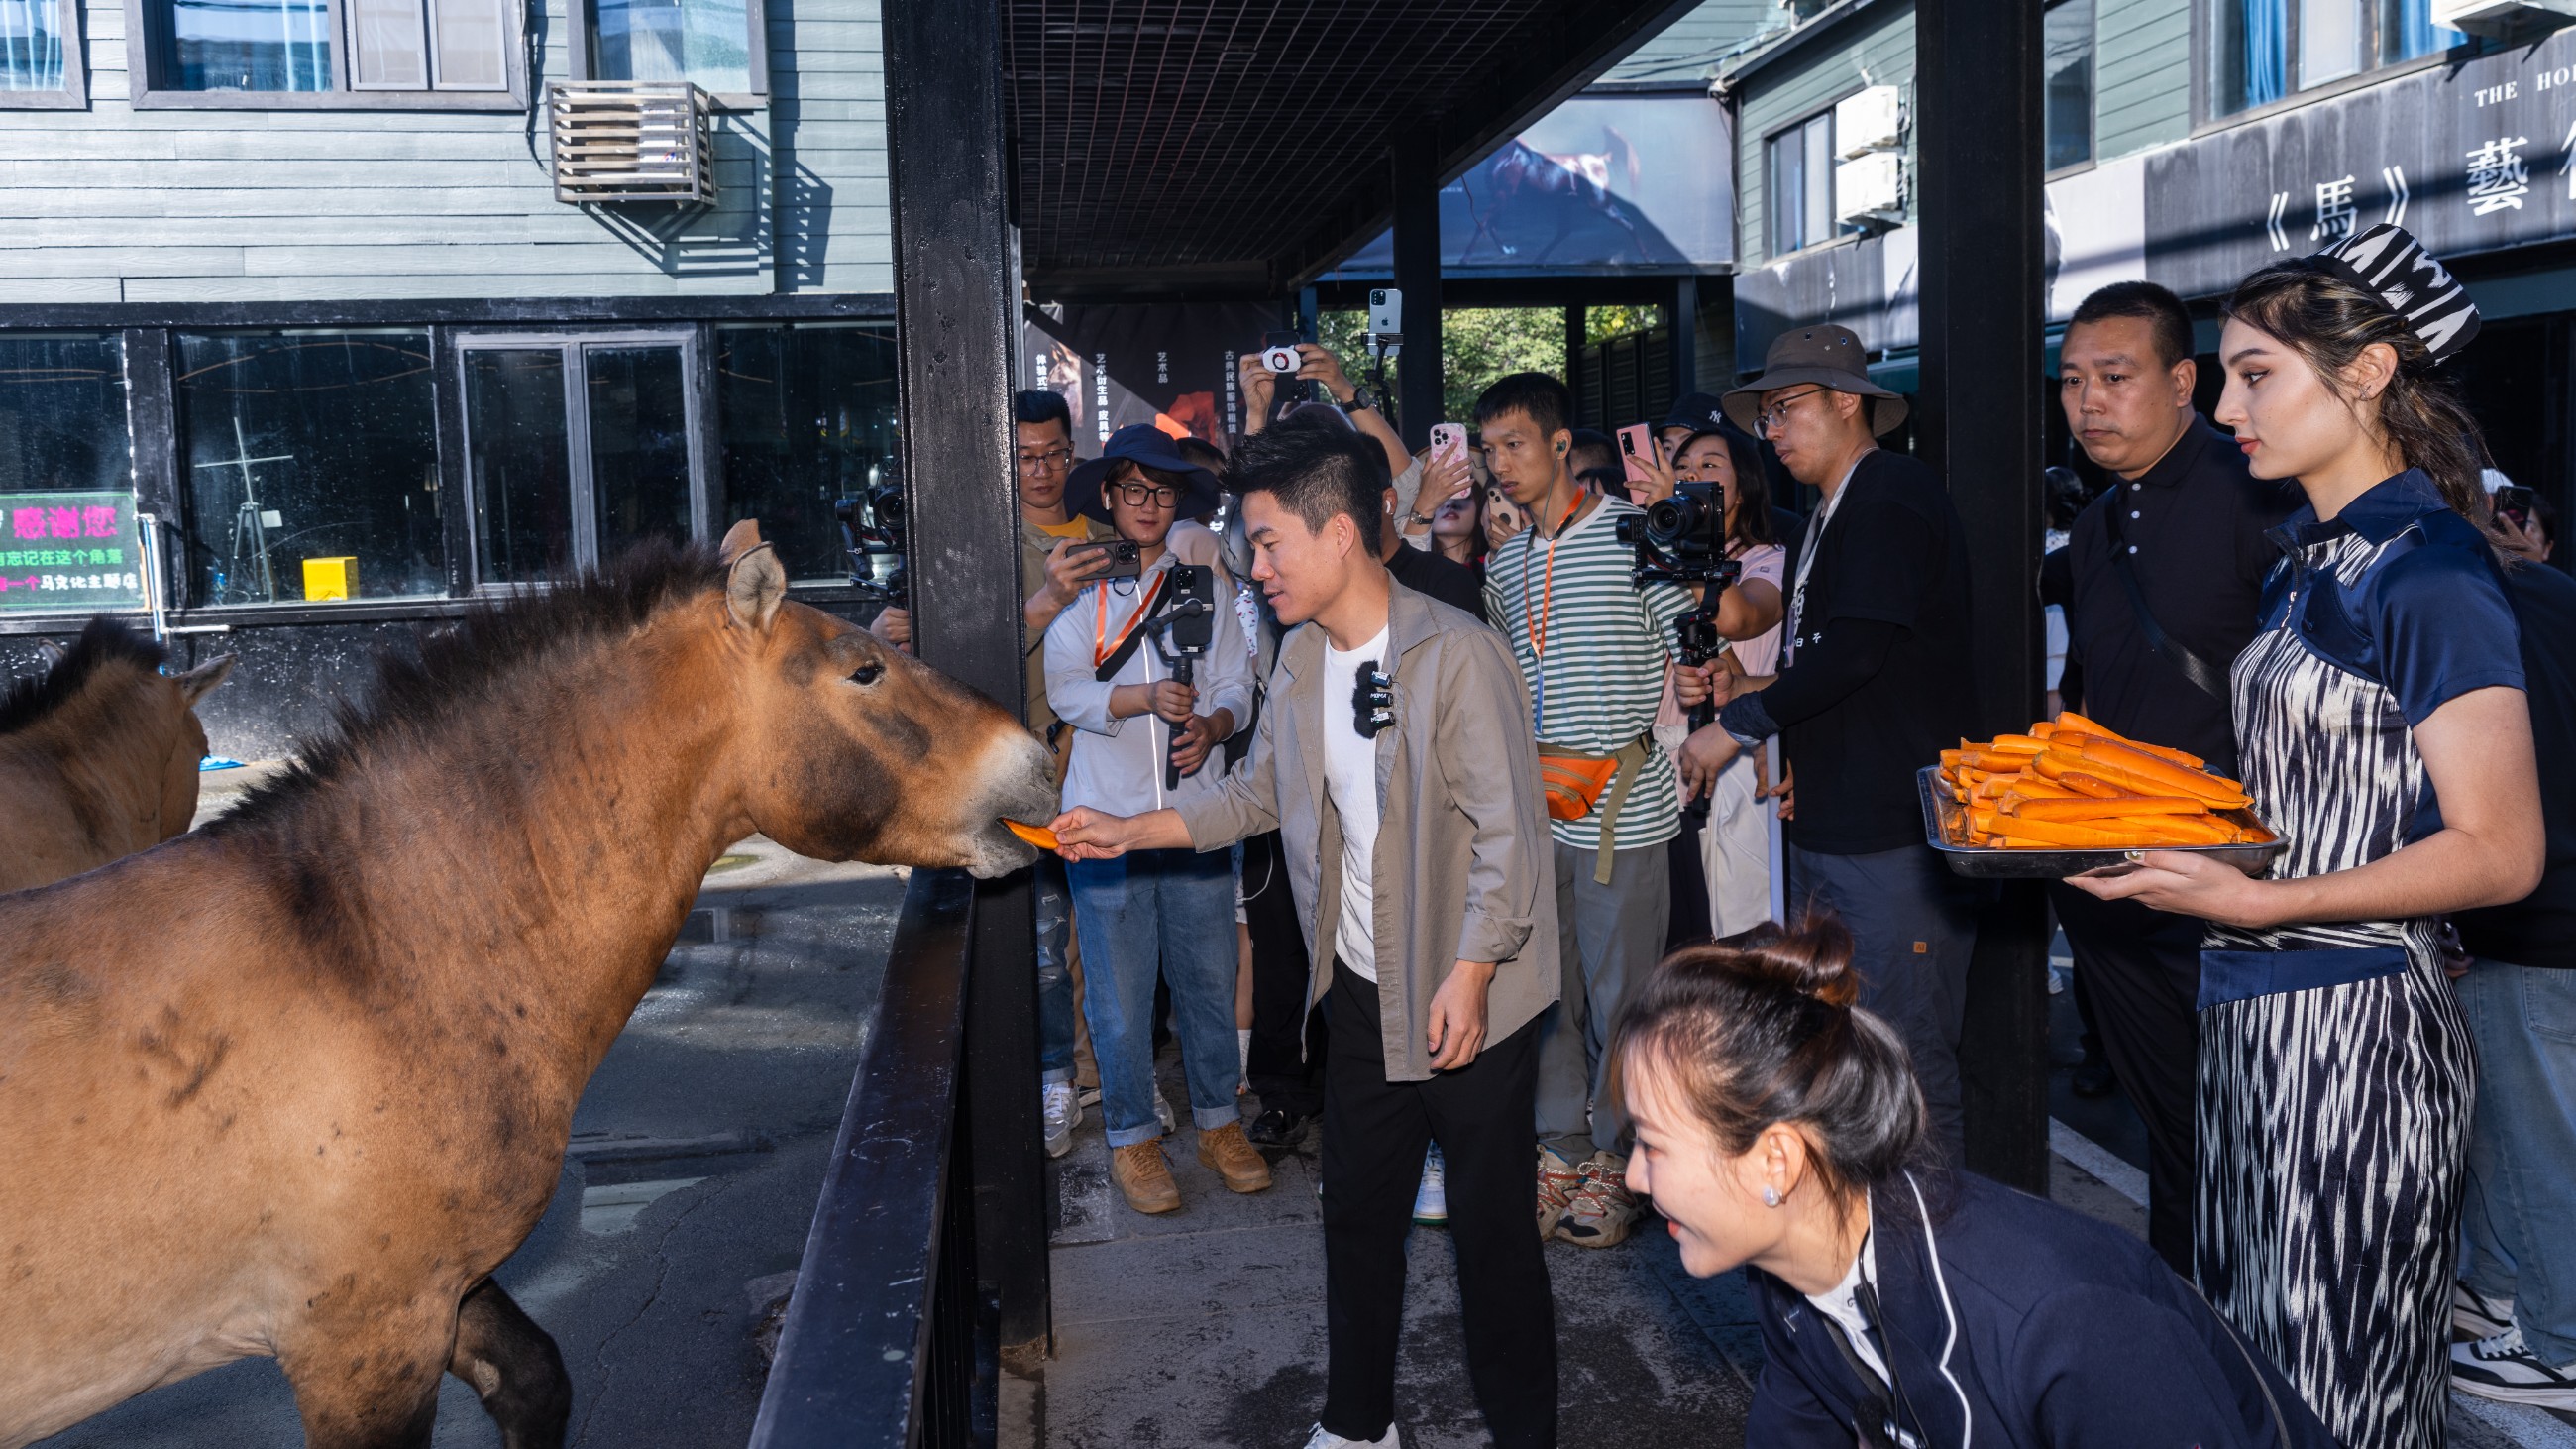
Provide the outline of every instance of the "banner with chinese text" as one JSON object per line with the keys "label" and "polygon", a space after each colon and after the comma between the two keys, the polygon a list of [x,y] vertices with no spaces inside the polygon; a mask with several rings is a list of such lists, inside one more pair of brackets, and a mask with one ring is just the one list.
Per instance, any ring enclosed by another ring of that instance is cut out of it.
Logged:
{"label": "banner with chinese text", "polygon": [[143,607],[142,569],[132,494],[124,491],[0,493],[0,612],[94,612]]}

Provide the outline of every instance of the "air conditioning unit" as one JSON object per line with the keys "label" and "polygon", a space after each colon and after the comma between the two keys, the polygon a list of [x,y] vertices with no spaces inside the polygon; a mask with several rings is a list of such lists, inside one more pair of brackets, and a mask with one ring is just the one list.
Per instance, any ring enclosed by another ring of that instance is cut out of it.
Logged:
{"label": "air conditioning unit", "polygon": [[1834,173],[1835,209],[1837,221],[1845,223],[1877,222],[1896,223],[1903,220],[1903,157],[1894,151],[1877,151],[1837,164]]}
{"label": "air conditioning unit", "polygon": [[2430,15],[2433,25],[2490,36],[2511,34],[2533,21],[2556,22],[2576,14],[2576,0],[2431,0]]}
{"label": "air conditioning unit", "polygon": [[1839,102],[1835,108],[1835,140],[1839,156],[1852,159],[1873,151],[1898,147],[1902,139],[1903,111],[1900,87],[1892,85],[1878,85],[1867,88]]}
{"label": "air conditioning unit", "polygon": [[714,199],[709,131],[710,97],[692,83],[662,81],[550,82],[547,91],[555,188],[558,201],[575,204],[657,201],[685,205]]}

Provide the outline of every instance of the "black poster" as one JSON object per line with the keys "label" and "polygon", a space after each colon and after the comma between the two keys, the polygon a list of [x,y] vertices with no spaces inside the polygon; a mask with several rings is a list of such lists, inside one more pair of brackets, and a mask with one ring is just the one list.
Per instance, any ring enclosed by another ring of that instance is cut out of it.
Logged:
{"label": "black poster", "polygon": [[1091,457],[1116,429],[1136,423],[1151,423],[1175,437],[1194,436],[1220,447],[1244,426],[1235,366],[1240,355],[1260,352],[1268,333],[1281,327],[1279,309],[1259,303],[1067,305],[1028,309],[1024,317],[1023,346],[1029,386],[1063,393],[1072,411],[1077,455]]}

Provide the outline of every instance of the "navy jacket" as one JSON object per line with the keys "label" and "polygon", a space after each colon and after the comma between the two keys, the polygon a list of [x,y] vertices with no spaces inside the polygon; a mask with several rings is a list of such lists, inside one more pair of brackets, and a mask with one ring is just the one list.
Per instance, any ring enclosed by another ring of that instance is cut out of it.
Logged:
{"label": "navy jacket", "polygon": [[[1950,1211],[1936,1198],[1928,1228],[1908,1183],[1876,1196],[1873,1217],[1882,1346],[1902,1393],[1898,1426],[1922,1449],[2335,1449],[2334,1441],[2279,1372],[2236,1338],[2144,1242],[2105,1224],[1971,1175],[1950,1183]],[[1747,1268],[1767,1351],[1744,1442],[1766,1449],[1852,1449],[1863,1388],[1816,1310],[1795,1289],[1759,1270]],[[2276,1430],[2273,1404],[2289,1432],[2286,1442]]]}

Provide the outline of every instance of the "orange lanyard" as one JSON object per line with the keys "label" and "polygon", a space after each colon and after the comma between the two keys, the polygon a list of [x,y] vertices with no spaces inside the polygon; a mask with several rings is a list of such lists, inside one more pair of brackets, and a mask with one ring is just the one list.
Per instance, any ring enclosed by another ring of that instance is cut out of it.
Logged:
{"label": "orange lanyard", "polygon": [[1566,528],[1583,505],[1585,500],[1579,492],[1550,538],[1550,549],[1547,567],[1543,577],[1542,595],[1537,611],[1529,610],[1526,583],[1528,555],[1524,554],[1523,587],[1525,630],[1538,661],[1543,666],[1551,612],[1553,565]]}
{"label": "orange lanyard", "polygon": [[1096,670],[1121,650],[1152,610],[1170,576],[1169,571],[1158,574],[1113,640],[1109,639],[1107,622],[1110,587],[1104,583],[1099,589],[1096,609],[1094,666]]}

